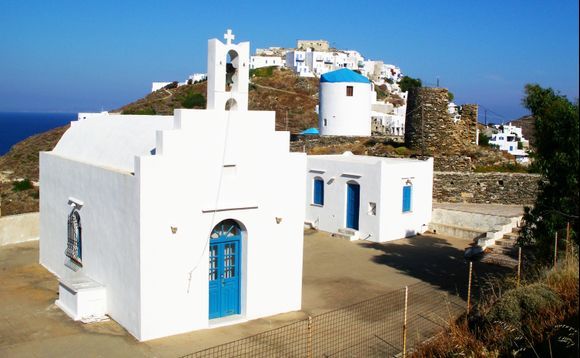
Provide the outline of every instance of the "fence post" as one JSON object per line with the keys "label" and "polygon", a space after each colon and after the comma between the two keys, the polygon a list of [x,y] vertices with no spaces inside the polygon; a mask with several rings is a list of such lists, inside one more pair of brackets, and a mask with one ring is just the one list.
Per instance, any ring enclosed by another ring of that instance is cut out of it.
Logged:
{"label": "fence post", "polygon": [[570,222],[567,222],[566,231],[566,260],[568,263],[569,255],[570,245],[569,241],[570,237]]}
{"label": "fence post", "polygon": [[518,247],[518,257],[517,276],[517,287],[519,287],[520,283],[521,271],[522,253],[522,248],[520,247],[522,246]]}
{"label": "fence post", "polygon": [[308,333],[307,340],[307,357],[310,358],[313,356],[312,353],[312,318],[310,315],[308,318],[308,324],[307,329]]}
{"label": "fence post", "polygon": [[556,270],[557,261],[557,257],[558,241],[558,234],[556,231],[555,236],[554,254],[554,270]]}
{"label": "fence post", "polygon": [[472,282],[472,267],[473,263],[474,262],[470,261],[469,266],[469,275],[468,284],[467,303],[467,315],[469,315],[470,309],[471,288]]}
{"label": "fence post", "polygon": [[408,300],[408,286],[405,286],[405,294],[404,311],[403,332],[403,345],[402,358],[406,358],[406,348],[407,328],[407,320]]}

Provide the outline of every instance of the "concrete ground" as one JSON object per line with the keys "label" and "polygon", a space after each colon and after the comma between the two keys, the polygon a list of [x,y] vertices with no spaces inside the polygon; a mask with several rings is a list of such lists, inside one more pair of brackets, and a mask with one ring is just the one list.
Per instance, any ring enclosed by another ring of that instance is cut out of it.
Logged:
{"label": "concrete ground", "polygon": [[524,207],[521,205],[513,205],[491,204],[458,203],[433,203],[433,208],[437,208],[460,211],[475,213],[492,215],[499,216],[511,217],[522,216],[524,213]]}
{"label": "concrete ground", "polygon": [[[464,298],[468,274],[467,265],[463,258],[463,251],[468,244],[463,240],[427,235],[398,240],[385,244],[365,242],[350,242],[332,237],[328,234],[314,231],[305,231],[303,289],[303,310],[252,321],[234,326],[205,330],[144,342],[138,342],[114,321],[86,324],[72,321],[54,305],[58,292],[58,283],[55,277],[38,263],[38,241],[0,247],[0,357],[140,357],[176,357],[259,333],[315,315],[374,297],[394,289],[424,281],[430,291],[423,295],[427,301],[431,292],[460,293]],[[475,263],[476,280],[487,273],[503,270],[497,266]]]}

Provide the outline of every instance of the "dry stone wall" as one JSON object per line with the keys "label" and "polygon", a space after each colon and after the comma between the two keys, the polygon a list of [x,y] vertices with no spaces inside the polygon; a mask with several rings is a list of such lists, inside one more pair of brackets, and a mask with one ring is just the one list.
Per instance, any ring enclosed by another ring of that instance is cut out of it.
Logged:
{"label": "dry stone wall", "polygon": [[434,156],[434,171],[447,172],[473,172],[472,160],[469,156]]}
{"label": "dry stone wall", "polygon": [[459,153],[467,149],[475,147],[477,140],[477,105],[467,104],[461,107],[461,120],[455,122],[448,112],[448,90],[444,88],[432,88],[423,87],[410,89],[408,98],[405,131],[405,143],[409,148],[429,154],[446,153]]}
{"label": "dry stone wall", "polygon": [[537,174],[511,173],[477,173],[455,172],[434,172],[433,197],[434,202],[469,203],[508,204],[530,205],[534,203],[536,199],[538,190],[538,186],[541,176]]}

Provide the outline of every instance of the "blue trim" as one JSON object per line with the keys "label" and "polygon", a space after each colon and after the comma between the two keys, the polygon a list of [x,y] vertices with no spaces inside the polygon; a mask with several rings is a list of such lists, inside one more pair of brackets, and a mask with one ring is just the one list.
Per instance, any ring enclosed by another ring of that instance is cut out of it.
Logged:
{"label": "blue trim", "polygon": [[323,180],[319,178],[315,178],[313,184],[313,204],[322,205],[320,206],[324,205],[324,182]]}
{"label": "blue trim", "polygon": [[411,210],[412,187],[411,185],[407,185],[403,187],[403,196],[402,211],[405,212],[410,212]]}
{"label": "blue trim", "polygon": [[358,230],[359,228],[359,222],[360,200],[360,186],[355,183],[347,183],[347,200],[346,223],[346,227],[351,229]]}
{"label": "blue trim", "polygon": [[368,78],[358,73],[346,68],[345,68],[334,71],[328,72],[322,75],[320,79],[320,83],[327,82],[332,83],[345,82],[349,82],[362,83],[371,84]]}
{"label": "blue trim", "polygon": [[210,241],[209,252],[209,318],[213,319],[240,313],[241,263],[242,250],[241,245],[241,229],[235,221],[231,220],[225,220],[216,226],[212,232]]}

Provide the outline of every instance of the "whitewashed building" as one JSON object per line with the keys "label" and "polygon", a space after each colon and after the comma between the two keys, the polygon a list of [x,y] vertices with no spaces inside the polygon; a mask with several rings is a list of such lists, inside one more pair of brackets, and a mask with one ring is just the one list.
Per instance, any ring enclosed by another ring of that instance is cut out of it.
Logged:
{"label": "whitewashed building", "polygon": [[341,69],[335,71],[329,72],[321,76],[320,81],[320,90],[319,94],[320,100],[318,121],[320,135],[350,136],[371,136],[371,84],[368,78],[348,69]]}
{"label": "whitewashed building", "polygon": [[422,160],[414,159],[386,158],[353,155],[350,151],[340,155],[313,155],[308,157],[306,192],[306,222],[314,228],[343,236],[353,240],[357,239],[378,242],[384,242],[423,233],[431,219],[433,174],[433,159]]}
{"label": "whitewashed building", "polygon": [[250,63],[250,69],[256,69],[258,68],[274,66],[279,67],[283,67],[285,63],[285,61],[282,57],[274,56],[261,56],[255,55],[257,56],[251,56]]}
{"label": "whitewashed building", "polygon": [[516,126],[511,125],[511,122],[506,125],[495,125],[497,133],[493,134],[489,141],[489,144],[497,146],[500,150],[508,152],[510,154],[515,156],[517,161],[521,163],[526,163],[530,160],[526,150],[529,146],[529,142],[523,136],[522,129]]}
{"label": "whitewashed building", "polygon": [[[173,116],[136,116],[114,115],[88,118],[73,122],[53,151],[40,153],[40,263],[57,276],[60,283],[57,305],[75,319],[92,320],[107,314],[141,341],[195,330],[232,324],[301,308],[303,236],[306,158],[304,153],[289,153],[289,132],[275,132],[275,112],[247,111],[249,61],[249,43],[234,44],[229,29],[224,43],[214,38],[208,42],[208,110],[176,110]],[[225,87],[227,55],[235,68],[232,86]]]}

